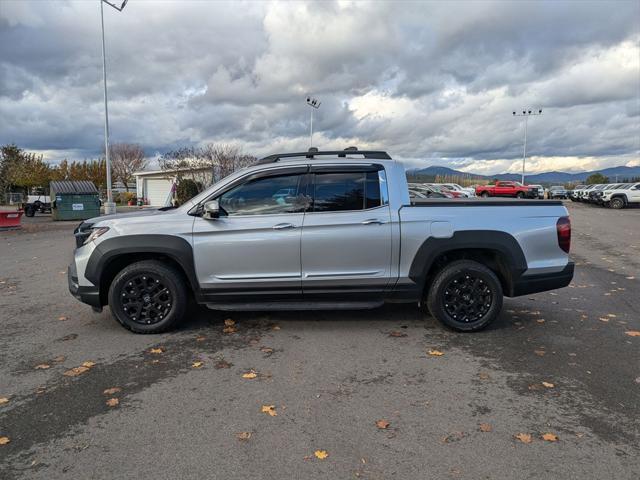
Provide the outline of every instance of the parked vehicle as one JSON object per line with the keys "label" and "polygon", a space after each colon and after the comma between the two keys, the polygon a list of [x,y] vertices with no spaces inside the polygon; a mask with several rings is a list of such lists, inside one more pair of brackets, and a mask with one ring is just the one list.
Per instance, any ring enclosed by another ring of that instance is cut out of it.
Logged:
{"label": "parked vehicle", "polygon": [[636,205],[640,204],[640,182],[633,184],[622,184],[617,187],[619,188],[611,189],[605,189],[602,193],[601,200],[603,205],[616,209],[621,209],[631,205]]}
{"label": "parked vehicle", "polygon": [[[566,208],[559,202],[494,199],[410,199],[403,166],[382,151],[359,151],[352,147],[343,151],[307,152],[272,155],[227,177],[179,207],[94,218],[81,223],[75,231],[76,249],[68,274],[70,293],[99,311],[108,304],[114,317],[125,327],[136,333],[156,333],[172,328],[184,318],[190,299],[217,310],[338,309],[378,307],[385,302],[417,303],[427,308],[437,319],[455,330],[475,332],[498,317],[504,296],[519,296],[568,286],[575,268],[569,257],[571,226]],[[273,196],[287,187],[292,190],[283,205]]]}
{"label": "parked vehicle", "polygon": [[588,196],[588,192],[589,192],[594,189],[597,185],[598,184],[590,184],[592,185],[588,185],[583,188],[574,190],[574,195],[576,199],[576,200],[581,202],[585,200],[585,196]]}
{"label": "parked vehicle", "polygon": [[548,198],[553,199],[558,199],[556,198],[565,199],[567,198],[567,190],[562,186],[552,186],[551,188],[550,186]]}
{"label": "parked vehicle", "polygon": [[545,195],[545,190],[543,186],[541,185],[529,185],[529,187],[538,189],[537,190],[537,198],[542,199],[544,199]]}
{"label": "parked vehicle", "polygon": [[538,198],[538,192],[537,188],[522,185],[518,182],[506,181],[498,181],[492,185],[476,186],[476,195],[484,197],[506,197],[529,198]]}
{"label": "parked vehicle", "polygon": [[585,185],[576,185],[572,190],[568,191],[568,196],[571,201],[578,201],[577,195],[579,191],[580,191],[586,187]]}
{"label": "parked vehicle", "polygon": [[613,184],[599,184],[592,189],[585,193],[583,197],[584,201],[591,203],[597,203],[601,195],[603,190],[610,186],[613,187]]}
{"label": "parked vehicle", "polygon": [[38,193],[32,195],[28,195],[26,202],[23,203],[22,208],[24,212],[27,217],[33,217],[36,212],[45,213],[51,213],[51,201],[50,196]]}
{"label": "parked vehicle", "polygon": [[440,184],[426,184],[427,186],[440,193],[441,193],[450,198],[459,198],[468,197],[462,192],[453,190],[449,190],[449,189]]}
{"label": "parked vehicle", "polygon": [[422,194],[425,196],[422,198],[455,198],[452,194],[448,193],[436,188],[429,184],[409,184],[409,188],[410,192],[417,192]]}
{"label": "parked vehicle", "polygon": [[475,188],[468,187],[466,188],[461,186],[457,184],[447,183],[443,183],[441,184],[437,184],[443,186],[449,190],[452,191],[457,191],[463,193],[462,197],[475,197]]}

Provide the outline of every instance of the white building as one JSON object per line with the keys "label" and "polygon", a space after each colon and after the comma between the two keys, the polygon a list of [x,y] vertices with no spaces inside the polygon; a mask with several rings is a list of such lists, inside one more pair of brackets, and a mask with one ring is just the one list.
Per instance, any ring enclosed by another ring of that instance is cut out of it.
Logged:
{"label": "white building", "polygon": [[[170,206],[172,203],[173,191],[173,187],[176,182],[176,177],[174,172],[160,170],[142,171],[133,173],[136,179],[136,197],[145,199],[145,203],[151,206],[158,207]],[[210,167],[199,168],[184,170],[182,176],[186,178],[201,179],[204,171],[208,170]],[[197,178],[190,174],[190,172],[198,172]]]}

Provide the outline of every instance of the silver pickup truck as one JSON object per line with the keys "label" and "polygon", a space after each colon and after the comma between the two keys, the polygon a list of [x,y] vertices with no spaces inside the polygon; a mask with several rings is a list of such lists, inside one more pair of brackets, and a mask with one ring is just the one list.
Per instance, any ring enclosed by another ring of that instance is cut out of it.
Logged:
{"label": "silver pickup truck", "polygon": [[120,324],[136,333],[156,333],[173,327],[182,320],[191,300],[216,310],[350,309],[378,307],[385,302],[417,303],[454,330],[471,331],[483,328],[499,315],[504,295],[512,297],[564,287],[570,283],[575,265],[569,260],[571,228],[566,208],[560,202],[531,200],[475,199],[410,199],[403,166],[382,151],[360,151],[352,147],[343,151],[315,151],[273,155],[225,178],[180,207],[101,217],[82,222],[75,232],[76,250],[68,275],[70,293],[99,312],[106,304]]}

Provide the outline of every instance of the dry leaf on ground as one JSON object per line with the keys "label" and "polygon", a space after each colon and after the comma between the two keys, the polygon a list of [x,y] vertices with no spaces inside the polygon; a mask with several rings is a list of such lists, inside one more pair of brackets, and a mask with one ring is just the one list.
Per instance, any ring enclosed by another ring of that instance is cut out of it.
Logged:
{"label": "dry leaf on ground", "polygon": [[610,319],[605,317],[599,317],[599,320],[603,322],[609,322]]}
{"label": "dry leaf on ground", "polygon": [[243,441],[249,440],[252,435],[252,432],[240,432],[236,434],[237,439]]}
{"label": "dry leaf on ground", "polygon": [[609,314],[611,313],[607,314],[608,317],[613,318],[617,318],[617,315],[613,314]]}
{"label": "dry leaf on ground", "polygon": [[389,334],[390,337],[407,337],[407,333],[399,331],[391,331]]}
{"label": "dry leaf on ground", "polygon": [[46,364],[39,364],[37,365],[33,368],[37,370],[42,369],[46,369],[50,368],[50,365]]}
{"label": "dry leaf on ground", "polygon": [[5,404],[9,402],[9,399],[6,397],[0,397],[0,405],[1,405]]}
{"label": "dry leaf on ground", "polygon": [[515,438],[523,443],[524,443],[528,444],[532,442],[532,438],[530,434],[524,433],[517,433],[519,434],[515,435]]}
{"label": "dry leaf on ground", "polygon": [[316,458],[323,460],[321,459],[326,459],[329,455],[327,451],[325,450],[317,450],[313,453],[315,454]]}
{"label": "dry leaf on ground", "polygon": [[87,368],[91,368],[96,365],[96,363],[91,361],[86,361],[82,363],[82,366]]}
{"label": "dry leaf on ground", "polygon": [[64,321],[68,319],[68,317],[66,316],[59,316],[58,319],[60,321]]}
{"label": "dry leaf on ground", "polygon": [[427,353],[432,356],[440,356],[444,355],[444,352],[437,350],[428,350],[428,352]]}
{"label": "dry leaf on ground", "polygon": [[546,352],[547,351],[542,350],[534,350],[534,353],[539,356],[544,356]]}
{"label": "dry leaf on ground", "polygon": [[480,372],[478,375],[478,377],[482,380],[486,380],[490,379],[490,375],[488,373],[484,372]]}
{"label": "dry leaf on ground", "polygon": [[640,331],[636,331],[630,330],[632,331],[626,331],[625,334],[629,336],[634,337],[640,336]]}
{"label": "dry leaf on ground", "polygon": [[80,367],[75,367],[71,369],[64,372],[63,375],[73,377],[78,376],[90,370],[90,368],[85,366],[78,366]]}
{"label": "dry leaf on ground", "polygon": [[66,357],[63,355],[61,355],[56,357],[51,361],[54,363],[61,363],[65,361]]}
{"label": "dry leaf on ground", "polygon": [[160,347],[156,348],[151,348],[149,351],[150,354],[160,354],[164,353],[164,349]]}
{"label": "dry leaf on ground", "polygon": [[201,335],[200,335],[195,338],[196,341],[201,342],[205,340],[206,338],[205,336]]}
{"label": "dry leaf on ground", "polygon": [[272,349],[274,348],[267,347],[263,347],[259,350],[262,352],[266,354],[272,354],[274,350]]}
{"label": "dry leaf on ground", "polygon": [[236,327],[234,326],[225,326],[223,329],[223,333],[228,334],[236,333],[237,331]]}
{"label": "dry leaf on ground", "polygon": [[389,427],[390,423],[387,421],[383,419],[381,419],[376,421],[376,427],[379,429],[386,429]]}
{"label": "dry leaf on ground", "polygon": [[10,439],[8,437],[4,436],[0,436],[0,445],[5,445],[9,443],[10,443]]}
{"label": "dry leaf on ground", "polygon": [[203,362],[199,361],[193,361],[191,365],[192,368],[199,368],[203,366]]}
{"label": "dry leaf on ground", "polygon": [[231,326],[235,325],[236,322],[233,319],[229,318],[227,319],[225,319],[224,322],[225,326]]}
{"label": "dry leaf on ground", "polygon": [[554,388],[555,386],[554,384],[549,382],[543,381],[542,384],[544,387],[549,388]]}
{"label": "dry leaf on ground", "polygon": [[118,398],[111,398],[106,401],[106,405],[110,407],[114,407],[118,405],[119,403],[119,402]]}
{"label": "dry leaf on ground", "polygon": [[112,388],[105,389],[103,392],[104,395],[112,395],[121,391],[122,389],[119,387],[110,387]]}
{"label": "dry leaf on ground", "polygon": [[245,373],[242,375],[242,378],[249,379],[254,379],[258,376],[257,375],[254,371],[250,371]]}
{"label": "dry leaf on ground", "polygon": [[219,369],[226,369],[230,368],[233,364],[230,363],[223,359],[220,359],[214,366],[214,368]]}
{"label": "dry leaf on ground", "polygon": [[559,440],[558,436],[552,433],[546,433],[542,435],[542,439],[546,441],[553,442],[555,442]]}
{"label": "dry leaf on ground", "polygon": [[272,325],[271,329],[274,330],[279,330],[282,328],[278,325]]}
{"label": "dry leaf on ground", "polygon": [[277,416],[277,411],[276,413],[275,405],[263,405],[261,408],[261,412],[269,414],[271,416]]}
{"label": "dry leaf on ground", "polygon": [[492,427],[490,424],[486,423],[481,423],[479,426],[479,430],[482,432],[490,432],[492,431]]}

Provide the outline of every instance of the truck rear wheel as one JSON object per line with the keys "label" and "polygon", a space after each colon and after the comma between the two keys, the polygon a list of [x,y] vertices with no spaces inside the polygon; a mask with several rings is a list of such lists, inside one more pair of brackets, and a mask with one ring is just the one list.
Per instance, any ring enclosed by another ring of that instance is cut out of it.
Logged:
{"label": "truck rear wheel", "polygon": [[501,284],[495,273],[481,263],[470,260],[459,260],[451,263],[437,273],[427,294],[427,306],[432,315],[447,326],[459,331],[474,331],[482,329],[498,317],[502,307],[503,295]]}
{"label": "truck rear wheel", "polygon": [[124,327],[136,333],[158,333],[171,329],[184,317],[188,304],[188,297],[183,276],[171,266],[156,260],[147,260],[131,264],[118,273],[112,282],[109,291],[109,304],[113,315]]}
{"label": "truck rear wheel", "polygon": [[481,193],[481,197],[486,198],[490,197],[489,196],[489,193],[486,191],[485,191]]}

